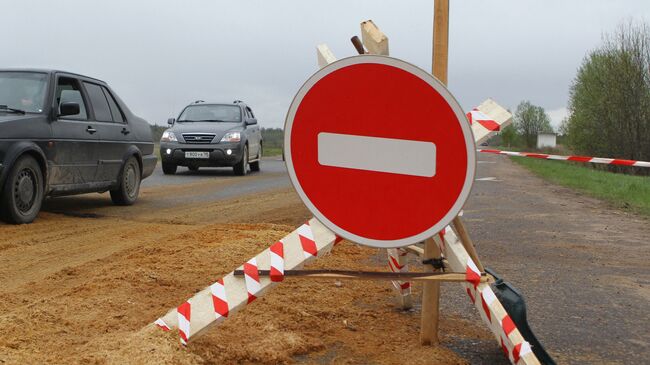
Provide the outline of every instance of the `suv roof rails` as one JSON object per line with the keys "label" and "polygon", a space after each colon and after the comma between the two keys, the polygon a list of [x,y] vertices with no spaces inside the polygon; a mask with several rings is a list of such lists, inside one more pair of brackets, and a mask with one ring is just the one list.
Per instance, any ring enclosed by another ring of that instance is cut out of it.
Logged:
{"label": "suv roof rails", "polygon": [[235,100],[234,99],[233,104],[237,104],[244,103],[243,101],[239,100]]}
{"label": "suv roof rails", "polygon": [[206,101],[202,100],[197,100],[192,103],[195,104],[203,103]]}

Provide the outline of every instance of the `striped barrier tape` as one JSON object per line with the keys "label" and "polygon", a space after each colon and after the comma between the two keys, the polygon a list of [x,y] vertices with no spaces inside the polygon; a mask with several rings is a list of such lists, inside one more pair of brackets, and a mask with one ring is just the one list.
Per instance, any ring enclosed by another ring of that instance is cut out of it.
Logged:
{"label": "striped barrier tape", "polygon": [[[242,265],[245,277],[235,276],[233,271],[195,295],[154,322],[155,325],[165,331],[178,329],[181,344],[185,345],[193,338],[210,327],[223,321],[230,315],[242,309],[283,280],[285,270],[301,269],[305,263],[309,262],[329,252],[333,246],[342,240],[315,219],[313,218],[297,229]],[[259,270],[269,270],[271,274],[267,277],[259,276]]]}
{"label": "striped barrier tape", "polygon": [[650,162],[621,159],[605,158],[581,156],[566,156],[547,154],[522,152],[506,151],[490,149],[478,149],[477,151],[481,153],[485,153],[498,154],[512,156],[526,157],[550,160],[573,161],[577,162],[616,165],[642,167],[650,167]]}

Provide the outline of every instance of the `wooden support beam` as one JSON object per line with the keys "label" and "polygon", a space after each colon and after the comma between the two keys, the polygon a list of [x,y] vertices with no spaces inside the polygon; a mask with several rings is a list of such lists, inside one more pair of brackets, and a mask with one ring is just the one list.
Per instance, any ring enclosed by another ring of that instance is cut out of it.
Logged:
{"label": "wooden support beam", "polygon": [[[434,0],[434,24],[432,66],[433,75],[444,84],[447,85],[448,42],[449,4],[449,0]],[[422,309],[420,341],[422,345],[433,345],[439,343],[438,333],[439,323],[439,305],[440,287],[439,283],[429,282],[424,284],[422,300]],[[432,238],[425,241],[423,259],[437,258],[441,257],[441,252],[438,246]],[[434,270],[431,265],[428,270]]]}
{"label": "wooden support beam", "polygon": [[[434,345],[439,343],[438,333],[439,321],[439,300],[440,286],[439,282],[426,282],[423,286],[420,343],[423,345]],[[423,260],[437,258],[441,258],[441,252],[438,246],[432,237],[425,241],[424,248]],[[425,272],[436,272],[432,265],[425,265]]]}
{"label": "wooden support beam", "polygon": [[411,245],[404,248],[404,249],[408,251],[408,252],[418,256],[423,256],[424,254],[424,248],[420,247],[416,245]]}
{"label": "wooden support beam", "polygon": [[379,30],[372,20],[368,20],[361,23],[361,31],[362,41],[369,54],[384,55],[389,55],[388,39],[386,35]]}
{"label": "wooden support beam", "polygon": [[462,221],[461,217],[458,216],[453,220],[452,225],[464,248],[479,270],[484,274],[485,270],[478,256],[477,252],[473,243],[463,222]]}
{"label": "wooden support beam", "polygon": [[337,60],[333,53],[326,44],[321,44],[317,46],[317,59],[319,68],[322,68],[331,63],[336,61]]}
{"label": "wooden support beam", "polygon": [[446,85],[448,84],[448,47],[449,25],[449,0],[434,0],[433,54],[432,57],[433,75]]}
{"label": "wooden support beam", "polygon": [[[323,279],[321,280],[336,279],[367,280],[398,280],[421,281],[426,282],[430,281],[443,282],[466,282],[466,273],[444,273],[412,272],[399,273],[389,272],[377,272],[346,270],[316,269],[314,270],[287,270],[283,273],[285,277],[308,279]],[[260,277],[270,276],[271,270],[257,270]],[[236,276],[245,276],[244,270],[235,270],[233,274]],[[485,282],[490,280],[489,275],[483,275],[480,281]]]}

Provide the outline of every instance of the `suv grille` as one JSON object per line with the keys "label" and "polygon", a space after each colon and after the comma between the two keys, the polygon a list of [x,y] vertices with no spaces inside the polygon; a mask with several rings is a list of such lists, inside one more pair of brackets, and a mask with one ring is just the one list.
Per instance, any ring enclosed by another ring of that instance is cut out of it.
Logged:
{"label": "suv grille", "polygon": [[197,133],[194,134],[183,134],[183,138],[185,142],[185,143],[192,144],[210,144],[215,137],[215,134]]}

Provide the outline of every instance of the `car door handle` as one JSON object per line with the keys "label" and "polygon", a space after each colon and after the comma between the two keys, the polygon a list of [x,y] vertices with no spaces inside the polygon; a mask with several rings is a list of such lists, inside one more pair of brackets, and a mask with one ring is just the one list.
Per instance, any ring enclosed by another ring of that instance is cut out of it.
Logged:
{"label": "car door handle", "polygon": [[89,134],[93,134],[97,132],[98,131],[91,126],[88,126],[86,130]]}
{"label": "car door handle", "polygon": [[121,132],[123,135],[127,135],[130,134],[130,131],[125,128],[123,128]]}

